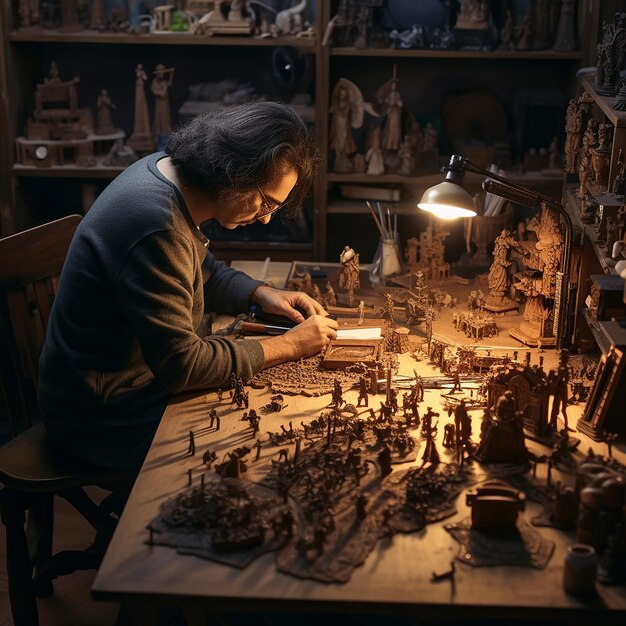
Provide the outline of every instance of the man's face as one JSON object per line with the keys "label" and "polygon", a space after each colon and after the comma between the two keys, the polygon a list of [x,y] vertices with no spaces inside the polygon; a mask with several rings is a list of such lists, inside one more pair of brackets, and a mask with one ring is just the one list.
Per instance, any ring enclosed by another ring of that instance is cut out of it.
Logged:
{"label": "man's face", "polygon": [[274,184],[265,185],[250,194],[225,199],[217,208],[213,217],[223,228],[234,229],[240,226],[249,225],[257,221],[266,224],[270,221],[275,212],[286,200],[297,182],[297,174],[295,170],[290,170]]}

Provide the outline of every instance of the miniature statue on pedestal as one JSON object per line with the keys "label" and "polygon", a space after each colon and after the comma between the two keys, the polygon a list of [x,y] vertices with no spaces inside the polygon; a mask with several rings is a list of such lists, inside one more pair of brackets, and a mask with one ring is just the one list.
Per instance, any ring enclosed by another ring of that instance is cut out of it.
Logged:
{"label": "miniature statue on pedestal", "polygon": [[171,130],[170,93],[175,70],[172,68],[166,68],[163,64],[159,63],[155,68],[154,77],[151,84],[151,91],[155,98],[153,131],[159,143],[160,136],[169,134]]}
{"label": "miniature statue on pedestal", "polygon": [[20,21],[20,30],[32,30],[40,28],[40,0],[20,0],[19,5],[18,13]]}
{"label": "miniature statue on pedestal", "polygon": [[596,47],[597,56],[597,90],[601,95],[614,96],[621,69],[622,71],[626,50],[626,13],[616,12],[612,24],[604,21],[602,25],[603,34],[602,40]]}
{"label": "miniature statue on pedestal", "polygon": [[118,130],[113,124],[111,116],[111,109],[118,109],[112,101],[106,89],[102,89],[97,100],[97,123],[96,134],[101,135],[108,135],[117,132]]}
{"label": "miniature statue on pedestal", "polygon": [[135,70],[135,103],[133,131],[128,143],[136,152],[151,152],[154,148],[154,143],[150,127],[149,115],[144,83],[148,80],[142,64],[138,64]]}
{"label": "miniature statue on pedestal", "polygon": [[518,248],[517,244],[511,232],[503,229],[496,239],[493,254],[493,262],[489,270],[488,279],[488,284],[490,292],[484,302],[483,307],[488,310],[496,312],[501,312],[511,310],[517,310],[518,305],[510,296],[511,283],[509,269],[511,262],[508,257],[511,248]]}
{"label": "miniature statue on pedestal", "polygon": [[334,171],[341,173],[348,173],[352,171],[352,166],[349,156],[358,150],[352,135],[352,129],[360,128],[363,123],[363,95],[357,86],[349,80],[342,78],[337,83],[333,91],[329,112],[331,116],[329,148],[335,151]]}
{"label": "miniature statue on pedestal", "polygon": [[482,428],[481,441],[474,455],[483,463],[517,463],[525,465],[528,461],[528,452],[525,446],[524,435],[521,417],[516,410],[516,404],[512,391],[506,390],[498,399],[495,406],[488,411],[495,411],[495,416],[484,420]]}
{"label": "miniature statue on pedestal", "polygon": [[404,106],[404,102],[402,96],[397,88],[399,83],[398,79],[394,77],[379,89],[376,94],[376,99],[382,102],[382,109],[386,117],[382,135],[382,149],[392,151],[398,151],[403,136],[402,129],[402,111]]}
{"label": "miniature statue on pedestal", "polygon": [[367,136],[367,140],[368,148],[365,155],[365,160],[368,164],[367,171],[367,175],[378,176],[385,174],[385,167],[383,155],[380,145],[380,137],[381,129],[377,125],[369,128]]}
{"label": "miniature statue on pedestal", "polygon": [[519,328],[509,330],[510,335],[529,345],[535,345],[538,339],[545,345],[555,345],[553,324],[547,324],[553,307],[546,300],[554,300],[556,296],[557,275],[563,253],[563,237],[556,214],[544,205],[539,218],[535,222],[534,227],[538,240],[530,247],[525,247],[526,256],[523,262],[531,269],[516,273],[515,277],[518,281],[514,286],[526,296],[524,319]]}

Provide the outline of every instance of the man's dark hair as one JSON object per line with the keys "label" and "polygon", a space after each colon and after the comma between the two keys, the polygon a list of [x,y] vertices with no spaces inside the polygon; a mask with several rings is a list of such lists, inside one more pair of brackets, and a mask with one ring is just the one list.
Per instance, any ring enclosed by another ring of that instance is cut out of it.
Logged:
{"label": "man's dark hair", "polygon": [[171,134],[168,140],[165,150],[178,170],[184,182],[203,190],[210,198],[219,200],[234,192],[243,194],[254,192],[259,187],[278,182],[291,168],[297,170],[298,180],[288,198],[288,203],[283,212],[288,217],[293,216],[302,203],[311,185],[318,158],[318,153],[300,116],[289,106],[274,102],[262,101],[227,107],[222,110],[198,116]]}

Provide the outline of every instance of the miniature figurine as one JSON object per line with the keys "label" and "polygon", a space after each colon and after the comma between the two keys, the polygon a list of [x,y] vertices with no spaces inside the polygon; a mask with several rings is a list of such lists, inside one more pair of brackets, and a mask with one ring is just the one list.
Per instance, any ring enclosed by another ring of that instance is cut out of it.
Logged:
{"label": "miniature figurine", "polygon": [[358,312],[358,325],[360,326],[362,325],[364,320],[365,308],[364,301],[360,300],[357,308]]}
{"label": "miniature figurine", "polygon": [[412,176],[415,166],[415,158],[414,158],[409,135],[405,135],[404,139],[398,150],[398,156],[401,160],[401,162],[398,174],[402,176]]}
{"label": "miniature figurine", "polygon": [[117,130],[113,124],[111,116],[111,109],[118,109],[112,101],[106,89],[102,89],[97,100],[97,123],[96,134],[101,135],[108,135],[116,132]]}
{"label": "miniature figurine", "polygon": [[381,131],[379,126],[371,126],[367,134],[368,140],[368,148],[365,155],[365,159],[368,164],[367,175],[378,176],[385,174],[385,168],[383,154],[380,145],[380,135]]}
{"label": "miniature figurine", "polygon": [[195,452],[196,448],[195,443],[195,437],[194,433],[191,429],[189,432],[189,442],[187,452],[188,455],[195,456]]}
{"label": "miniature figurine", "polygon": [[138,160],[138,157],[134,150],[128,145],[124,143],[123,139],[116,139],[112,147],[102,161],[102,165],[111,166],[125,167],[133,163]]}
{"label": "miniature figurine", "polygon": [[170,95],[175,69],[166,67],[160,63],[155,67],[154,77],[151,84],[151,91],[155,97],[155,102],[153,131],[157,138],[161,135],[168,135],[171,131]]}
{"label": "miniature figurine", "polygon": [[427,122],[424,128],[423,133],[422,151],[425,152],[438,150],[438,137],[436,129],[431,122]]}
{"label": "miniature figurine", "polygon": [[363,123],[363,97],[358,87],[350,81],[342,78],[338,82],[333,90],[332,101],[329,111],[331,115],[329,148],[335,151],[335,159],[334,170],[341,173],[351,172],[352,167],[347,156],[356,152],[357,147],[352,135],[352,129],[360,128]]}
{"label": "miniature figurine", "polygon": [[148,80],[142,64],[137,64],[135,71],[135,103],[133,131],[128,143],[136,152],[151,152],[154,148],[154,144],[150,128],[148,107],[146,99],[144,82]]}
{"label": "miniature figurine", "polygon": [[349,306],[354,306],[354,291],[360,287],[360,279],[359,256],[352,248],[346,245],[340,255],[340,260],[342,267],[339,277],[339,286],[347,291]]}
{"label": "miniature figurine", "polygon": [[566,431],[571,430],[568,426],[567,406],[568,400],[569,368],[568,362],[569,360],[569,354],[567,350],[563,349],[559,353],[559,363],[556,371],[551,369],[548,379],[553,396],[553,403],[549,422],[548,426],[556,432],[557,428],[557,420],[560,409],[564,422],[564,427]]}
{"label": "miniature figurine", "polygon": [[511,50],[513,47],[513,15],[511,9],[507,6],[505,20],[502,28],[500,31],[500,44],[498,49],[503,50]]}
{"label": "miniature figurine", "polygon": [[207,449],[203,455],[202,460],[205,465],[210,469],[213,462],[217,459],[217,455],[215,451],[213,450]]}
{"label": "miniature figurine", "polygon": [[404,105],[403,98],[397,88],[399,82],[394,76],[388,85],[380,89],[389,90],[384,98],[386,117],[382,135],[382,148],[385,150],[398,151],[402,137],[402,112]]}
{"label": "miniature figurine", "polygon": [[518,305],[510,296],[511,283],[509,269],[511,263],[508,259],[510,249],[520,250],[520,247],[513,237],[511,232],[503,229],[494,242],[493,261],[488,274],[488,284],[490,293],[483,306],[488,310],[500,312],[513,309],[517,309]]}
{"label": "miniature figurine", "polygon": [[368,407],[368,403],[367,382],[365,376],[360,376],[359,381],[359,394],[357,403],[357,407],[361,406],[361,400],[363,400],[365,407]]}
{"label": "miniature figurine", "polygon": [[577,162],[578,154],[581,142],[582,118],[582,111],[578,106],[576,100],[571,99],[567,108],[566,117],[566,124],[565,128],[566,134],[566,140],[564,149],[565,153],[565,168],[567,173],[575,173],[577,169]]}
{"label": "miniature figurine", "polygon": [[561,52],[570,52],[576,50],[575,25],[575,13],[574,0],[562,0],[560,14],[553,50]]}
{"label": "miniature figurine", "polygon": [[337,300],[335,292],[330,282],[326,282],[326,290],[324,298],[325,300],[325,304],[327,307],[336,306],[337,304]]}

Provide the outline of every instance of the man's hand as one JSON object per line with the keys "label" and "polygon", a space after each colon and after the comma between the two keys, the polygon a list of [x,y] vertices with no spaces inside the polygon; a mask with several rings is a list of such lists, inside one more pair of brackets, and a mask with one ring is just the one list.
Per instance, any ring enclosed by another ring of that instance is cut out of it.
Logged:
{"label": "man's hand", "polygon": [[304,321],[279,337],[272,337],[261,342],[265,356],[264,367],[269,367],[285,361],[308,357],[319,353],[332,339],[336,338],[337,322],[330,318],[318,315],[312,315]]}
{"label": "man's hand", "polygon": [[314,315],[323,316],[327,316],[325,309],[316,301],[305,293],[297,291],[286,291],[277,289],[262,285],[257,288],[250,297],[250,302],[260,305],[264,312],[284,316],[298,324],[302,323],[306,319]]}

